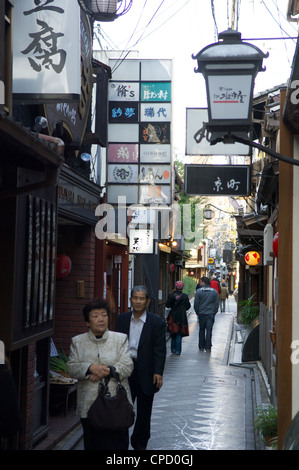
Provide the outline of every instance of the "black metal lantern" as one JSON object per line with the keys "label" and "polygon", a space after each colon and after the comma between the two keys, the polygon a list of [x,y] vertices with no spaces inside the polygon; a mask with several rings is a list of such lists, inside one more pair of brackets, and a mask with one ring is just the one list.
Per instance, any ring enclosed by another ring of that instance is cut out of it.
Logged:
{"label": "black metal lantern", "polygon": [[126,13],[131,8],[133,0],[78,0],[80,7],[84,10],[86,14],[90,16],[93,20],[103,22],[108,22],[113,21],[122,15]]}
{"label": "black metal lantern", "polygon": [[210,140],[211,144],[223,141],[225,136],[236,134],[247,138],[252,126],[251,113],[254,83],[257,72],[266,70],[262,67],[262,60],[269,56],[255,46],[241,41],[241,32],[229,29],[219,34],[217,43],[208,45],[196,55],[191,56],[198,61],[198,67],[194,70],[203,74],[206,84],[209,122],[205,124],[207,131],[211,133]]}

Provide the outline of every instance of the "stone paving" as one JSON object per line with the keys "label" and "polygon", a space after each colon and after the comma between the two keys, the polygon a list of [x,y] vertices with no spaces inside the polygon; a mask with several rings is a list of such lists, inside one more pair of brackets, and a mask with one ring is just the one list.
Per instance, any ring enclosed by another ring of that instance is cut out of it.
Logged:
{"label": "stone paving", "polygon": [[230,298],[227,306],[232,311],[217,314],[213,330],[212,350],[210,353],[198,351],[198,325],[197,318],[194,312],[189,315],[189,337],[183,339],[182,355],[178,356],[173,355],[168,351],[162,389],[155,395],[152,417],[152,427],[151,438],[148,445],[148,450],[251,450],[255,449],[255,443],[253,427],[252,376],[252,368],[229,365],[230,342],[232,337],[236,305],[234,299]]}

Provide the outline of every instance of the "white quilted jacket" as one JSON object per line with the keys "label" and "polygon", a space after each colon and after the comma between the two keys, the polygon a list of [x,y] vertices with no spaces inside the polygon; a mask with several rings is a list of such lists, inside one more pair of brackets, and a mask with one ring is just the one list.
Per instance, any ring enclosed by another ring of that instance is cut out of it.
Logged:
{"label": "white quilted jacket", "polygon": [[[90,365],[96,363],[103,364],[107,366],[114,366],[119,374],[122,385],[125,387],[129,400],[132,401],[128,382],[127,378],[131,375],[133,368],[133,363],[128,350],[128,340],[127,335],[107,330],[101,338],[97,339],[90,330],[88,332],[77,336],[72,339],[69,358],[67,365],[67,371],[71,377],[78,379],[77,398],[77,414],[82,418],[86,418],[88,410],[97,397],[99,381],[95,383],[89,380],[86,373]],[[109,390],[112,396],[116,394],[116,381],[111,378],[109,384]]]}

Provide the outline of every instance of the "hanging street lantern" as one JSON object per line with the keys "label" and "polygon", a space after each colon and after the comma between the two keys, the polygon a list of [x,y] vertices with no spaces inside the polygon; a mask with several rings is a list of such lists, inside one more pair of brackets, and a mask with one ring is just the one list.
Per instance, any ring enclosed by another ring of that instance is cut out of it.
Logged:
{"label": "hanging street lantern", "polygon": [[119,17],[128,12],[132,5],[132,0],[78,0],[80,6],[85,12],[89,16],[95,21],[104,22],[109,22],[113,21]]}
{"label": "hanging street lantern", "polygon": [[70,257],[62,254],[57,256],[56,265],[56,279],[64,279],[70,273],[72,265]]}
{"label": "hanging street lantern", "polygon": [[231,29],[218,34],[218,42],[208,45],[197,54],[191,56],[198,62],[196,73],[203,73],[206,83],[209,122],[205,123],[207,132],[212,134],[207,137],[212,145],[220,141],[229,142],[235,142],[229,138],[231,134],[247,138],[252,126],[251,112],[255,77],[259,71],[265,70],[262,66],[263,59],[269,56],[255,46],[241,40],[241,33]]}
{"label": "hanging street lantern", "polygon": [[205,213],[205,219],[207,220],[211,220],[213,218],[214,214],[215,213],[211,210],[213,209],[207,208],[206,207],[204,211]]}
{"label": "hanging street lantern", "polygon": [[172,262],[170,265],[169,263],[169,272],[172,273],[175,271],[175,266]]}
{"label": "hanging street lantern", "polygon": [[256,266],[260,261],[260,256],[258,252],[254,251],[250,251],[245,254],[245,262],[250,266]]}

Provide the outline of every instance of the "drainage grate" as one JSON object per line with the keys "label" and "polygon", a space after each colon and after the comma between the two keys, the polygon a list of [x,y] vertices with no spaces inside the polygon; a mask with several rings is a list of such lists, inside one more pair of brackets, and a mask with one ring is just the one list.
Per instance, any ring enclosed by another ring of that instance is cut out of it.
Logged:
{"label": "drainage grate", "polygon": [[239,383],[239,381],[237,380],[232,380],[223,378],[215,377],[205,377],[204,382],[210,384],[215,384],[232,385],[236,385],[236,387]]}

